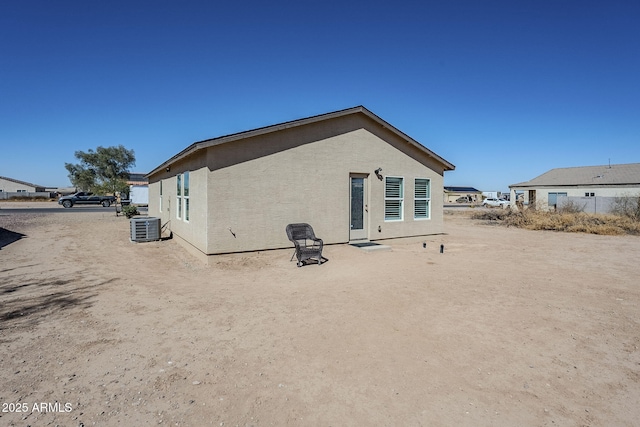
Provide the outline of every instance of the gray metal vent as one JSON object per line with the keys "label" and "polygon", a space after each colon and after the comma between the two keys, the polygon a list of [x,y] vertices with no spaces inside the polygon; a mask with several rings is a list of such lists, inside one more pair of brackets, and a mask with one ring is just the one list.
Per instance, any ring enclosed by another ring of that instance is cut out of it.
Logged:
{"label": "gray metal vent", "polygon": [[147,217],[143,218],[134,218],[130,219],[131,241],[136,242],[147,242],[160,240],[161,220],[160,218],[152,217]]}

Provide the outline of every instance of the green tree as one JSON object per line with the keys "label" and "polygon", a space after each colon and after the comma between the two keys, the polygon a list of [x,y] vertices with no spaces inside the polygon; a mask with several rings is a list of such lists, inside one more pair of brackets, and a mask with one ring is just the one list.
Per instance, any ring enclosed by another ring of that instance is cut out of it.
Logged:
{"label": "green tree", "polygon": [[90,191],[96,193],[114,193],[118,191],[127,191],[127,186],[126,182],[129,175],[129,169],[135,165],[135,155],[133,150],[126,149],[122,144],[118,146],[106,147],[98,146],[96,150],[89,149],[87,152],[77,151],[73,154],[81,162],[77,164],[65,163],[65,167],[69,173],[69,178],[72,184],[83,191]]}

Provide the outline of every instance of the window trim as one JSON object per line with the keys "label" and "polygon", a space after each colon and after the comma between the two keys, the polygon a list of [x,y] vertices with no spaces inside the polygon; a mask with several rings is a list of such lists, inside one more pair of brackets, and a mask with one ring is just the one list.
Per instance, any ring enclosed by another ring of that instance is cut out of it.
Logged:
{"label": "window trim", "polygon": [[[418,221],[425,220],[431,220],[431,178],[415,177],[414,180],[414,212],[413,219]],[[416,183],[418,180],[422,180],[426,181],[427,197],[421,198],[417,197],[417,193],[416,191],[417,187]],[[416,216],[416,211],[417,201],[426,201],[426,217],[420,217]]]}
{"label": "window trim", "polygon": [[176,218],[178,219],[182,219],[182,174],[177,174],[176,177]]}
{"label": "window trim", "polygon": [[[190,214],[189,205],[190,197],[189,193],[190,189],[190,172],[186,170],[183,174],[183,181],[182,179],[183,187],[182,193],[183,201],[183,221],[189,223],[189,212]],[[186,175],[186,180],[185,178]]]}
{"label": "window trim", "polygon": [[176,175],[176,218],[181,220],[184,222],[189,223],[190,210],[189,206],[190,202],[190,171],[186,171]]}
{"label": "window trim", "polygon": [[[383,187],[384,205],[384,212],[383,214],[384,218],[384,222],[400,222],[404,221],[404,201],[405,185],[405,181],[404,177],[400,176],[385,176],[384,189]],[[387,197],[387,184],[389,178],[399,179],[401,184],[401,188],[400,197],[397,198],[393,197]],[[399,201],[399,214],[400,218],[388,219],[386,215],[387,207],[387,200],[392,201]]]}

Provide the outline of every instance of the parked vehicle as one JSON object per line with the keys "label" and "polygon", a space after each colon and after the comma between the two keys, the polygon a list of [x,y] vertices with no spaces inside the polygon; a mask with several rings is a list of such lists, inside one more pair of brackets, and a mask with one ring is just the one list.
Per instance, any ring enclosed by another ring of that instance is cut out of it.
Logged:
{"label": "parked vehicle", "polygon": [[463,196],[456,199],[457,204],[458,203],[472,203],[472,201],[471,197],[467,196]]}
{"label": "parked vehicle", "polygon": [[60,197],[57,203],[66,208],[70,208],[77,204],[100,204],[104,207],[109,207],[116,200],[115,196],[107,196],[93,195],[93,193],[87,192],[78,192],[72,195]]}
{"label": "parked vehicle", "polygon": [[503,199],[492,198],[488,198],[484,200],[483,199],[482,206],[487,207],[504,207],[509,205],[509,201],[507,201]]}
{"label": "parked vehicle", "polygon": [[119,197],[120,197],[119,203],[123,206],[129,206],[131,203],[130,195],[126,193],[120,193]]}

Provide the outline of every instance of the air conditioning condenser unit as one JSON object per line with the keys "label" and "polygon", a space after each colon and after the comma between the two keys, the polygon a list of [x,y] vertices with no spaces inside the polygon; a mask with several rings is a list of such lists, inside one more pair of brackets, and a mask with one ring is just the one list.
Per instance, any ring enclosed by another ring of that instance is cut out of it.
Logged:
{"label": "air conditioning condenser unit", "polygon": [[147,242],[160,240],[161,226],[161,219],[154,217],[146,217],[142,218],[134,218],[130,219],[131,242]]}

